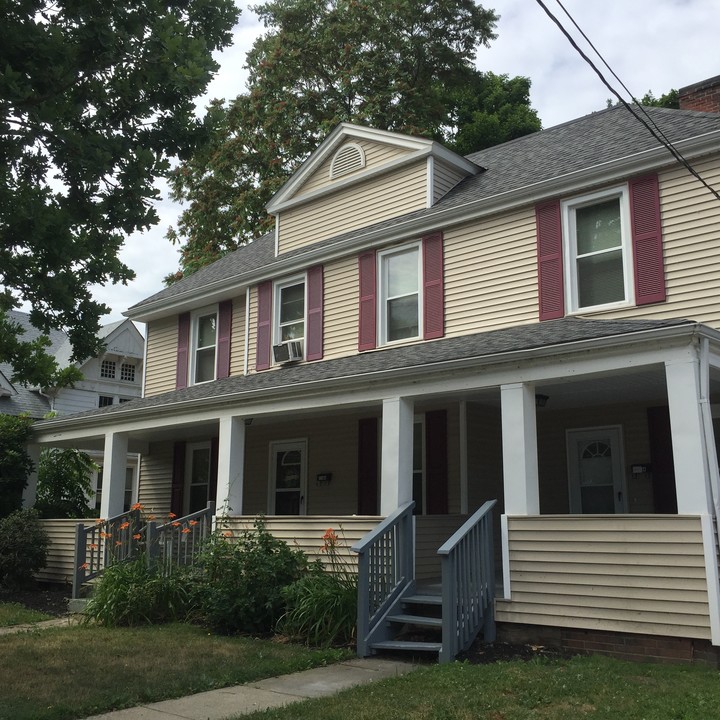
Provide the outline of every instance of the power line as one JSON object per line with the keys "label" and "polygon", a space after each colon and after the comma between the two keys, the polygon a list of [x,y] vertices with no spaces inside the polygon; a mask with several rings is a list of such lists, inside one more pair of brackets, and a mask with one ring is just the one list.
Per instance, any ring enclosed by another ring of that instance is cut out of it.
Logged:
{"label": "power line", "polygon": [[[702,178],[681,153],[657,126],[644,109],[645,114],[652,123],[653,127],[643,118],[635,110],[615,89],[604,76],[595,64],[580,47],[558,19],[548,8],[542,0],[535,0],[558,27],[573,47],[598,76],[601,81],[626,109],[652,134],[655,139],[669,151],[678,162],[682,165],[697,179],[720,201],[720,194]],[[623,87],[631,98],[638,106],[642,107],[632,95],[591,42],[559,0],[556,0],[560,6],[583,36],[590,46]]]}

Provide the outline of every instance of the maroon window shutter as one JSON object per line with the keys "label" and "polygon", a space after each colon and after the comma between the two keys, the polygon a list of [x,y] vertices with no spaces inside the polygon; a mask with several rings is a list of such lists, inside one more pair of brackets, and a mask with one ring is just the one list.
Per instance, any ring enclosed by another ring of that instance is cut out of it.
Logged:
{"label": "maroon window shutter", "polygon": [[270,368],[271,336],[272,308],[272,281],[267,281],[257,286],[258,300],[257,334],[256,347],[256,370],[262,370]]}
{"label": "maroon window shutter", "polygon": [[230,360],[231,338],[232,316],[232,301],[228,300],[220,303],[218,309],[218,337],[217,344],[216,375],[217,379],[228,377],[230,373]]}
{"label": "maroon window shutter", "polygon": [[358,515],[376,515],[378,511],[378,418],[367,418],[359,420],[358,451]]}
{"label": "maroon window shutter", "polygon": [[212,437],[211,442],[209,477],[208,500],[216,503],[217,499],[218,469],[219,437]]}
{"label": "maroon window shutter", "polygon": [[307,296],[308,300],[306,340],[306,360],[320,360],[323,356],[323,266],[319,265],[309,269],[307,273]]}
{"label": "maroon window shutter", "polygon": [[170,511],[179,517],[183,514],[185,475],[186,453],[186,444],[184,441],[174,442],[173,457],[173,462]]}
{"label": "maroon window shutter", "polygon": [[562,242],[562,228],[560,206],[559,200],[536,206],[537,246],[539,309],[539,317],[540,321],[562,318],[564,314],[563,267]]}
{"label": "maroon window shutter", "polygon": [[630,195],[631,229],[634,260],[635,294],[636,304],[641,305],[666,301],[666,295],[659,197],[659,188],[657,174],[632,179],[629,183]]}
{"label": "maroon window shutter", "polygon": [[432,339],[444,337],[444,288],[443,265],[443,234],[439,232],[423,238],[422,244],[423,248],[423,301],[424,339]]}
{"label": "maroon window shutter", "polygon": [[428,514],[448,514],[448,454],[447,431],[447,410],[428,411],[425,415],[426,469],[426,486],[427,508]]}
{"label": "maroon window shutter", "polygon": [[187,387],[188,381],[188,368],[189,356],[190,334],[190,313],[183,313],[178,316],[178,340],[176,370],[176,389],[181,389]]}
{"label": "maroon window shutter", "polygon": [[358,351],[373,350],[376,346],[376,318],[377,314],[376,305],[376,255],[374,250],[359,256],[359,328]]}

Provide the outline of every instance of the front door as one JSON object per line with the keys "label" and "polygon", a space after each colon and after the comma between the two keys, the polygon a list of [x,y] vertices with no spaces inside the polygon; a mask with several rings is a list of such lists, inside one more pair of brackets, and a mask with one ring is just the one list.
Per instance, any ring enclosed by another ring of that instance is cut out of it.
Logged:
{"label": "front door", "polygon": [[620,426],[567,430],[568,466],[570,501],[570,513],[605,514],[622,513],[627,511],[624,484],[621,433]]}
{"label": "front door", "polygon": [[306,486],[306,467],[307,443],[303,440],[297,441],[287,441],[271,443],[271,488],[269,514],[274,515],[306,515],[306,504],[305,500]]}
{"label": "front door", "polygon": [[211,464],[211,442],[188,443],[186,450],[186,471],[183,513],[187,515],[203,509],[207,506],[210,496]]}

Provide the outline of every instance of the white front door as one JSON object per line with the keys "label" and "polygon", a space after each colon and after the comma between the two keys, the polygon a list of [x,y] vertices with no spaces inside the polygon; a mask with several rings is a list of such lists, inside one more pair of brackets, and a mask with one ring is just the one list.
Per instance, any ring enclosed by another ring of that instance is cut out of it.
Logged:
{"label": "white front door", "polygon": [[619,426],[567,430],[568,465],[570,504],[570,513],[599,514],[623,513],[627,511],[626,495],[623,470],[624,464],[623,460],[621,430]]}
{"label": "white front door", "polygon": [[269,505],[269,515],[306,515],[306,469],[307,443],[306,440],[271,442],[270,474],[271,482]]}

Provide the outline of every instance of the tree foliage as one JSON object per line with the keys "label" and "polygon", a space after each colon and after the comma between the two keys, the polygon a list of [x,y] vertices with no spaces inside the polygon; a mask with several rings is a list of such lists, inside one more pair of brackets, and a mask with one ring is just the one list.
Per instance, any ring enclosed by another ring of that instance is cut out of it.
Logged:
{"label": "tree foliage", "polygon": [[[73,360],[83,360],[99,352],[99,319],[109,308],[91,298],[91,284],[126,283],[134,274],[117,256],[127,234],[151,227],[158,219],[150,202],[158,196],[152,181],[167,172],[169,156],[185,159],[205,134],[205,125],[195,117],[193,99],[203,92],[217,67],[211,53],[229,44],[238,12],[232,0],[126,0],[122,2],[98,2],[94,0],[9,0],[3,4],[3,19],[0,25],[0,285],[0,316],[23,300],[32,304],[31,323],[46,333],[51,327],[67,330],[74,350]],[[0,342],[0,357],[25,373],[23,354],[33,353],[20,342]]]}
{"label": "tree foliage", "polygon": [[76,449],[47,448],[41,452],[38,473],[37,497],[35,507],[43,518],[79,518],[92,516],[92,512],[88,505],[88,500],[93,491],[90,475],[99,468],[86,453]]}
{"label": "tree foliage", "polygon": [[[175,229],[168,231],[169,240],[181,244],[181,272],[168,277],[168,283],[193,271],[260,234],[271,225],[264,206],[304,159],[338,123],[346,121],[458,143],[464,153],[541,127],[538,119],[528,105],[527,80],[482,74],[474,68],[477,48],[492,41],[497,15],[470,0],[365,0],[275,0],[254,7],[267,29],[247,55],[248,90],[226,105],[218,101],[209,108],[208,121],[213,130],[210,142],[174,171],[171,178],[174,199],[188,203]],[[470,125],[466,133],[460,125]]]}
{"label": "tree foliage", "polygon": [[22,495],[27,483],[27,479],[34,467],[26,451],[26,444],[30,436],[32,420],[26,416],[15,416],[0,414],[0,518],[8,515],[14,511],[19,510],[22,504]]}

